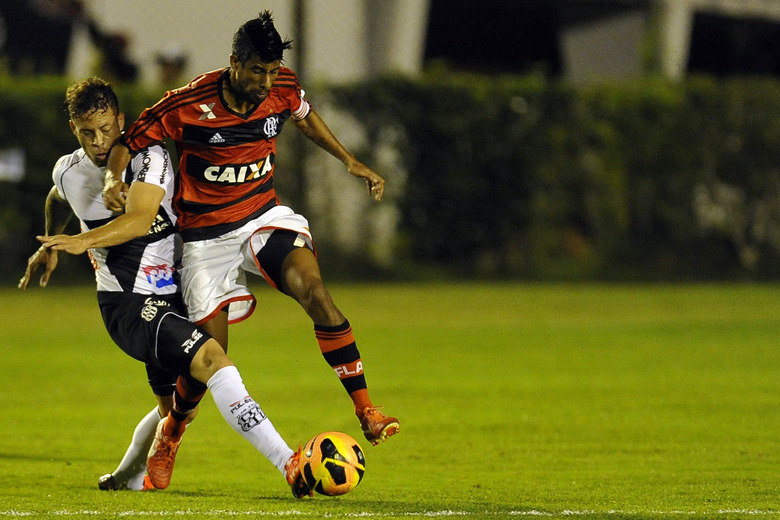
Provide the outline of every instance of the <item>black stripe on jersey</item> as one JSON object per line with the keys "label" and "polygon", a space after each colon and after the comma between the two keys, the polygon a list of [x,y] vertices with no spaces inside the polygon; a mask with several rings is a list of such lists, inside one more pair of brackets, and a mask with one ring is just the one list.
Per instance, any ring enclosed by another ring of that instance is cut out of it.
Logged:
{"label": "black stripe on jersey", "polygon": [[142,243],[138,238],[131,241],[108,248],[108,252],[105,261],[109,272],[115,276],[123,291],[132,292],[135,284],[137,273],[140,268],[141,262],[147,243]]}
{"label": "black stripe on jersey", "polygon": [[[105,262],[109,271],[117,280],[123,291],[129,292],[133,290],[144,253],[148,245],[168,237],[175,233],[175,227],[165,209],[160,207],[156,218],[147,234],[119,245],[108,247]],[[107,223],[117,217],[113,217],[83,222],[90,230]]]}
{"label": "black stripe on jersey", "polygon": [[207,83],[198,86],[181,92],[177,92],[155,104],[150,110],[150,114],[154,114],[155,118],[161,118],[168,112],[173,109],[172,105],[177,104],[177,106],[183,101],[188,100],[193,97],[198,97],[202,95],[204,91],[209,91],[213,94],[212,88],[217,85],[219,80],[217,80]]}
{"label": "black stripe on jersey", "polygon": [[214,238],[239,228],[248,222],[256,218],[277,205],[277,201],[273,199],[248,216],[238,221],[229,223],[206,227],[184,229],[180,231],[181,236],[183,241],[187,242],[191,241],[204,240]]}
{"label": "black stripe on jersey", "polygon": [[132,161],[131,161],[126,168],[124,174],[124,183],[129,185],[133,182],[133,178]]}
{"label": "black stripe on jersey", "polygon": [[[175,233],[175,226],[172,220],[163,207],[161,205],[148,233],[144,235],[131,240],[122,245],[135,243],[142,244],[144,248],[149,244],[163,239]],[[107,218],[94,220],[84,220],[85,226],[90,230],[106,224],[115,219],[116,215]],[[118,245],[107,248],[110,251]]]}
{"label": "black stripe on jersey", "polygon": [[283,83],[283,82],[295,84],[297,86],[299,83],[297,78],[295,74],[289,73],[285,74],[280,72],[273,84],[273,86],[277,86],[278,83]]}
{"label": "black stripe on jersey", "polygon": [[246,194],[239,198],[223,204],[214,204],[202,203],[180,199],[177,207],[181,212],[185,212],[196,215],[201,215],[227,208],[242,202],[259,194],[269,192],[273,187],[273,182],[268,181],[259,185]]}
{"label": "black stripe on jersey", "polygon": [[295,88],[299,88],[297,83],[289,81],[278,81],[278,80],[273,84],[273,88],[280,88],[284,87]]}
{"label": "black stripe on jersey", "polygon": [[281,131],[284,124],[291,114],[290,109],[286,109],[280,113],[272,114],[265,118],[232,126],[213,127],[194,125],[187,125],[183,126],[182,138],[185,143],[207,147],[230,147],[275,138]]}
{"label": "black stripe on jersey", "polygon": [[[136,120],[135,127],[130,130],[132,131],[127,132],[120,138],[127,147],[132,150],[127,141],[129,139],[134,139],[143,134],[157,121],[160,121],[163,114],[159,116],[150,113],[143,119]],[[176,105],[170,107],[164,112],[166,113],[185,105],[192,104],[212,98],[213,93],[207,92],[200,97],[192,99],[188,98]]]}
{"label": "black stripe on jersey", "polygon": [[[210,98],[212,94],[211,87],[215,86],[217,82],[213,82],[198,86],[195,89],[171,95],[168,99],[163,99],[151,108],[143,118],[152,122],[161,120],[164,115],[171,110],[186,103],[193,102],[191,98],[198,98],[204,95],[204,89]],[[128,137],[133,137],[138,133],[138,130],[134,130],[128,134]],[[148,122],[144,130],[151,124]],[[140,118],[137,122],[142,122]]]}
{"label": "black stripe on jersey", "polygon": [[112,216],[107,218],[102,219],[90,220],[84,220],[84,224],[85,224],[88,230],[91,230],[106,224],[116,218],[116,216]]}
{"label": "black stripe on jersey", "polygon": [[[176,94],[170,98],[151,108],[147,114],[137,120],[132,128],[121,137],[123,144],[128,145],[127,140],[136,138],[146,132],[155,122],[160,121],[164,115],[173,110],[182,106],[203,101],[212,97],[214,92],[210,89],[204,90],[208,87],[212,87],[217,83],[213,82],[199,86],[195,89],[186,93]],[[176,104],[172,104],[175,100]]]}
{"label": "black stripe on jersey", "polygon": [[170,217],[161,205],[148,233],[142,237],[138,238],[134,240],[144,241],[150,243],[164,239],[176,233],[176,227]]}

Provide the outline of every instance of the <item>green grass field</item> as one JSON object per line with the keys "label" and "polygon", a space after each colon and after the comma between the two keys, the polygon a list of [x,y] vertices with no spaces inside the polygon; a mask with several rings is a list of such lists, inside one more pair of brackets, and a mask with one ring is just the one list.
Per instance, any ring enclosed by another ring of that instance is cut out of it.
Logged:
{"label": "green grass field", "polygon": [[[49,289],[0,289],[4,310],[0,332],[2,355],[0,415],[0,517],[55,518],[316,518],[320,517],[395,518],[702,518],[757,519],[780,518],[780,285],[570,285],[494,284],[331,286],[333,297],[354,326],[373,399],[402,420],[402,432],[377,448],[362,442],[367,458],[367,476],[354,492],[339,498],[293,499],[281,475],[224,422],[208,396],[182,444],[170,489],[145,493],[97,491],[97,476],[114,469],[138,420],[154,406],[141,364],[127,357],[106,337],[91,288],[62,289],[55,281]],[[259,305],[252,319],[231,328],[231,353],[249,389],[290,444],[302,443],[320,431],[337,428],[363,440],[346,395],[319,353],[309,320],[293,301],[258,286]]]}

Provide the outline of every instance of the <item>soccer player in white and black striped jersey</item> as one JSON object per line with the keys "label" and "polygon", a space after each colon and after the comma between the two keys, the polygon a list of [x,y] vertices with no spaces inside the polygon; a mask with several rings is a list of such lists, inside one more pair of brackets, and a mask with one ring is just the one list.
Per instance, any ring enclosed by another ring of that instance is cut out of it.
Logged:
{"label": "soccer player in white and black striped jersey", "polygon": [[[296,498],[313,494],[300,475],[300,450],[296,453],[287,445],[259,406],[249,395],[238,371],[218,342],[187,319],[175,273],[175,215],[171,208],[174,185],[174,177],[167,151],[158,144],[143,148],[131,161],[124,178],[129,188],[125,211],[112,212],[104,207],[101,194],[108,152],[120,135],[124,120],[116,96],[109,84],[97,77],[71,84],[66,93],[66,105],[70,118],[70,127],[82,147],[58,160],[53,172],[54,185],[46,200],[46,233],[38,238],[43,244],[31,257],[19,287],[26,288],[38,267],[45,266],[40,285],[45,286],[56,266],[58,250],[78,255],[88,250],[95,269],[99,305],[108,334],[125,353],[146,364],[150,384],[158,399],[158,406],[143,418],[136,428],[131,445],[117,470],[100,478],[100,489],[120,489],[167,488],[186,422],[208,388],[225,420],[267,458],[286,478]],[[74,236],[60,234],[73,213],[79,219],[82,232]],[[173,432],[162,432],[164,424],[177,424]]]}

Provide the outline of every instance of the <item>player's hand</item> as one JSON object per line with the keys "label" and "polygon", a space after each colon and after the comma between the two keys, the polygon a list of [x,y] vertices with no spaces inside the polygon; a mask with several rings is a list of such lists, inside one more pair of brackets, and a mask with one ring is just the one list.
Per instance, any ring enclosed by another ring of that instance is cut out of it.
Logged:
{"label": "player's hand", "polygon": [[381,200],[383,194],[385,182],[384,179],[377,174],[372,170],[360,162],[356,162],[348,167],[348,172],[354,176],[365,179],[370,194],[377,202]]}
{"label": "player's hand", "polygon": [[107,169],[104,180],[104,186],[102,192],[104,204],[108,210],[115,212],[122,211],[126,203],[126,194],[129,187],[128,185],[120,180],[115,179],[111,171]]}
{"label": "player's hand", "polygon": [[61,235],[47,236],[37,236],[36,238],[43,243],[43,248],[48,248],[54,251],[62,250],[68,253],[76,255],[84,253],[88,248],[87,242],[77,235],[71,236],[72,235],[59,234]]}
{"label": "player's hand", "polygon": [[41,287],[46,287],[50,277],[57,265],[58,261],[57,251],[48,250],[45,246],[41,246],[28,260],[27,268],[23,276],[18,283],[18,288],[25,289],[28,287],[29,283],[39,266],[44,265],[45,269],[39,281]]}

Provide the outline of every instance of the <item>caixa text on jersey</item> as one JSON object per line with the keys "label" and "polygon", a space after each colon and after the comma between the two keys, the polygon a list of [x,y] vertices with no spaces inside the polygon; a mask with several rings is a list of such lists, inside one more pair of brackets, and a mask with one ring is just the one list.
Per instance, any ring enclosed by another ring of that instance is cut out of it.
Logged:
{"label": "caixa text on jersey", "polygon": [[199,180],[207,182],[227,184],[239,184],[247,182],[255,182],[260,180],[265,176],[273,169],[274,159],[274,154],[271,154],[266,157],[254,162],[242,164],[231,164],[219,165],[209,164],[199,157],[191,156],[188,160],[187,172]]}

